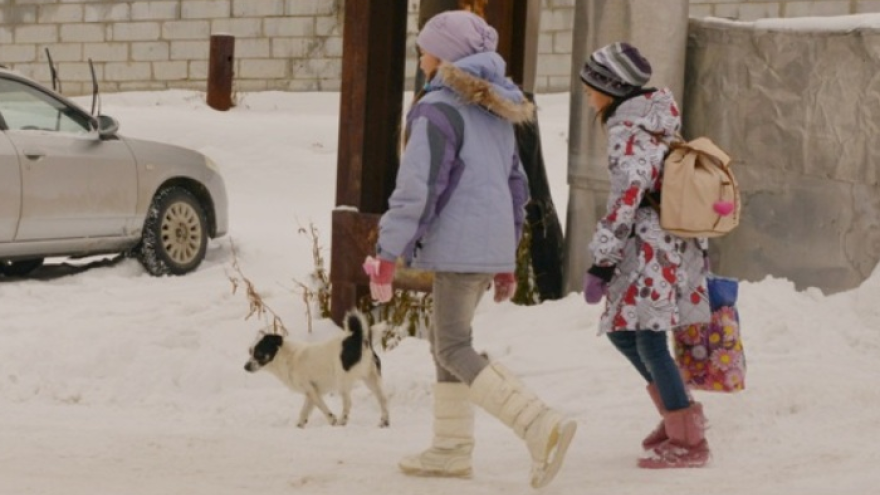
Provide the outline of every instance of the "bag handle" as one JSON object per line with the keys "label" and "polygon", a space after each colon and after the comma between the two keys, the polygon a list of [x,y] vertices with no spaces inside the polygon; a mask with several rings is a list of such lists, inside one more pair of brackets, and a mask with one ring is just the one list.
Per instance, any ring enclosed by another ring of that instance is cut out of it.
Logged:
{"label": "bag handle", "polygon": [[718,165],[724,168],[728,167],[731,161],[730,156],[716,145],[709,139],[705,137],[700,137],[688,142],[674,142],[670,144],[670,149],[686,149],[694,151],[718,162]]}

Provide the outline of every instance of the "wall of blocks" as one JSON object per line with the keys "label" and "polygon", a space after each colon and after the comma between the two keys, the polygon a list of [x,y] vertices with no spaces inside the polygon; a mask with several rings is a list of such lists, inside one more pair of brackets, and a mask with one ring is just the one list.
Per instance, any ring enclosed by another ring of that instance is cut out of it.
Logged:
{"label": "wall of blocks", "polygon": [[[87,94],[92,90],[88,60],[92,60],[103,92],[178,88],[204,90],[206,86],[210,37],[213,33],[235,35],[235,91],[240,92],[273,90],[294,91],[337,91],[340,85],[344,0],[0,0],[0,63],[46,83],[50,78],[46,54],[47,47],[56,63],[65,95]],[[710,16],[749,20],[765,17],[820,16],[880,12],[880,0],[690,0],[692,17]],[[540,92],[568,91],[571,84],[571,49],[575,0],[543,0],[536,89]],[[409,0],[410,20],[406,75],[411,82],[418,68],[413,49],[419,0]]]}

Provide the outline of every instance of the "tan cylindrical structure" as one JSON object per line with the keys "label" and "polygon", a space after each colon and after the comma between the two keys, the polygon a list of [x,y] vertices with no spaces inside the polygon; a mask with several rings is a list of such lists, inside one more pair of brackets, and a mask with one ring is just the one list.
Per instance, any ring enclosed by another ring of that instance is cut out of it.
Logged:
{"label": "tan cylindrical structure", "polygon": [[607,167],[607,136],[584,95],[579,73],[584,62],[595,49],[616,41],[625,41],[638,48],[650,61],[653,71],[649,86],[671,88],[680,103],[683,91],[688,22],[689,0],[578,0],[575,9],[570,125],[568,180],[570,189],[567,216],[565,256],[565,292],[580,291],[583,273],[592,262],[587,251],[597,220],[604,212],[609,187]]}

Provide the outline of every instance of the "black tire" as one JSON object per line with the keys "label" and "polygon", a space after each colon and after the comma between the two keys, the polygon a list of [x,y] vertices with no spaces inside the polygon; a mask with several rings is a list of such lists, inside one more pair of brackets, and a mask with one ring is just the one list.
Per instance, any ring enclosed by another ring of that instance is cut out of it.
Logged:
{"label": "black tire", "polygon": [[11,276],[22,277],[27,275],[43,265],[44,261],[44,258],[37,258],[35,259],[9,261],[5,260],[0,261],[0,274]]}
{"label": "black tire", "polygon": [[168,275],[181,275],[195,270],[204,258],[208,241],[208,228],[206,215],[202,206],[190,192],[180,187],[169,187],[158,192],[151,203],[144,226],[140,245],[136,249],[137,257],[149,273],[155,276]]}

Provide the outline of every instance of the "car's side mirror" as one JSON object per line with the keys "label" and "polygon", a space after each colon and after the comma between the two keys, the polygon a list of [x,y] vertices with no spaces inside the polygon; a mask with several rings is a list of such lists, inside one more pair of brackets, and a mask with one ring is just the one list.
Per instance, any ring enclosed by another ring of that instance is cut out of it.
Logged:
{"label": "car's side mirror", "polygon": [[119,129],[119,124],[117,120],[110,116],[104,115],[98,115],[97,120],[97,128],[99,136],[103,139],[113,137],[115,137]]}

